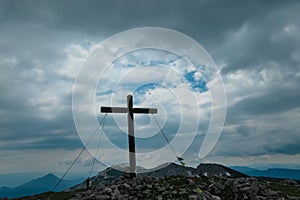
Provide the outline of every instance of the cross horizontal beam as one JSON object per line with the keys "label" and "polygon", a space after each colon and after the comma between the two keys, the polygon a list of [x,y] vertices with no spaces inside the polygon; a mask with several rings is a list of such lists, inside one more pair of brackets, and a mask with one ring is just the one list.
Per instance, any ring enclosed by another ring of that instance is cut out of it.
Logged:
{"label": "cross horizontal beam", "polygon": [[128,108],[126,107],[104,107],[102,106],[100,111],[102,112],[100,113],[128,113]]}
{"label": "cross horizontal beam", "polygon": [[100,109],[101,113],[127,113],[128,129],[129,152],[130,173],[130,177],[136,177],[136,164],[135,147],[134,126],[134,114],[155,114],[159,111],[155,108],[133,108],[133,96],[128,94],[127,99],[127,107],[108,107],[102,106]]}
{"label": "cross horizontal beam", "polygon": [[149,113],[150,114],[156,114],[158,112],[156,108],[133,108],[133,113],[137,113],[137,114],[141,113],[145,114]]}
{"label": "cross horizontal beam", "polygon": [[[126,107],[104,107],[102,106],[100,111],[102,112],[100,113],[128,113],[129,111],[130,110]],[[132,111],[133,113],[140,114],[147,114],[147,113],[151,114],[155,114],[159,111],[155,108],[133,108]]]}

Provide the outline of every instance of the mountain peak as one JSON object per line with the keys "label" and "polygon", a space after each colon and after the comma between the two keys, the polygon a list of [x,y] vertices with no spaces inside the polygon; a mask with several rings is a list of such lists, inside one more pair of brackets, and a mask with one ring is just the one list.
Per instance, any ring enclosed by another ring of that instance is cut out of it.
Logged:
{"label": "mountain peak", "polygon": [[[50,191],[52,190],[54,185],[58,182],[59,178],[55,175],[51,173],[48,173],[47,175],[34,179],[31,180],[23,184],[16,187],[10,188],[4,187],[0,188],[0,199],[6,197],[10,198],[14,198],[18,197],[25,196],[42,193],[45,192]],[[80,183],[82,180],[74,181],[62,180],[58,186],[55,190],[56,191],[60,191],[64,190]]]}
{"label": "mountain peak", "polygon": [[[129,163],[123,163],[119,164],[113,165],[109,168],[111,168],[121,171],[129,172],[130,168]],[[146,169],[140,166],[136,166],[136,170],[139,172],[147,170]]]}
{"label": "mountain peak", "polygon": [[208,176],[223,176],[236,178],[241,177],[247,177],[247,175],[246,175],[234,170],[219,164],[209,163],[203,163],[199,164],[193,173],[194,174]]}
{"label": "mountain peak", "polygon": [[43,178],[59,178],[57,176],[51,173],[48,173],[48,174],[42,177]]}

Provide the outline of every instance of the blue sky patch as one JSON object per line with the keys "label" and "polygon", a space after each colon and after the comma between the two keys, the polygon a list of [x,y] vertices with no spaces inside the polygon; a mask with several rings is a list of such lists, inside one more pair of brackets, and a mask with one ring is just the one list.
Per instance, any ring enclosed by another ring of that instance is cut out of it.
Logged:
{"label": "blue sky patch", "polygon": [[208,89],[205,81],[201,73],[201,77],[197,78],[196,77],[196,72],[199,72],[196,70],[192,70],[194,71],[189,72],[184,75],[185,78],[191,86],[192,87],[194,91],[200,92],[204,92],[208,91]]}

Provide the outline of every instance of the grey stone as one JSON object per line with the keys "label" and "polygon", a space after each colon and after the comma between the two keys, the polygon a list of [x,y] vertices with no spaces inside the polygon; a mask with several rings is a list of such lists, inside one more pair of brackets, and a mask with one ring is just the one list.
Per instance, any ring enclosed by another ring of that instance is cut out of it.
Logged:
{"label": "grey stone", "polygon": [[297,185],[297,182],[294,180],[290,179],[286,179],[281,182],[289,185]]}
{"label": "grey stone", "polygon": [[214,185],[210,185],[208,189],[209,192],[216,194],[220,194],[221,192],[221,190],[217,187]]}
{"label": "grey stone", "polygon": [[213,195],[211,196],[212,200],[220,200],[222,199],[218,196]]}
{"label": "grey stone", "polygon": [[111,195],[110,194],[112,193],[112,189],[108,187],[107,187],[103,189],[103,194]]}
{"label": "grey stone", "polygon": [[220,182],[216,182],[216,184],[215,184],[217,188],[221,189],[219,190],[224,190],[225,186]]}
{"label": "grey stone", "polygon": [[197,195],[189,195],[188,199],[189,197],[189,200],[197,200],[198,199]]}
{"label": "grey stone", "polygon": [[159,192],[167,190],[166,189],[166,187],[162,186],[157,188]]}
{"label": "grey stone", "polygon": [[175,190],[174,190],[170,192],[172,195],[177,195],[179,193]]}
{"label": "grey stone", "polygon": [[238,184],[239,183],[244,183],[245,182],[245,178],[242,177],[238,178],[237,178],[233,181]]}
{"label": "grey stone", "polygon": [[247,180],[245,181],[250,182],[257,181],[257,178],[253,177],[249,177],[245,179]]}
{"label": "grey stone", "polygon": [[137,191],[132,189],[132,190],[129,191],[129,193],[132,197],[133,196],[137,194]]}
{"label": "grey stone", "polygon": [[137,191],[138,189],[139,191],[143,189],[145,187],[142,185],[138,185],[135,187]]}
{"label": "grey stone", "polygon": [[155,198],[158,200],[162,200],[164,198],[160,195],[159,195]]}
{"label": "grey stone", "polygon": [[151,192],[151,190],[147,189],[146,190],[142,192],[145,194],[150,194]]}
{"label": "grey stone", "polygon": [[182,195],[180,196],[185,195],[189,193],[185,190],[187,189],[180,189],[179,194]]}
{"label": "grey stone", "polygon": [[170,193],[167,191],[165,191],[161,193],[163,194],[161,195],[165,196]]}
{"label": "grey stone", "polygon": [[[270,189],[270,182],[251,177],[245,178],[231,178],[214,176],[216,177],[195,177],[197,180],[197,185],[195,181],[192,182],[190,177],[176,176],[178,177],[170,177],[157,179],[149,177],[139,177],[135,179],[126,178],[126,177],[119,178],[110,183],[104,184],[99,184],[92,187],[88,190],[80,191],[73,190],[74,195],[69,199],[78,200],[111,199],[116,200],[125,200],[130,199],[134,200],[139,199],[157,199],[161,200],[166,199],[188,199],[215,200],[220,200],[223,195],[229,197],[228,195],[234,199],[249,199],[253,200],[276,199],[300,199],[299,197],[289,197],[281,192],[273,191]],[[292,185],[296,183],[293,181],[286,180],[279,183]],[[201,188],[202,192],[200,194],[195,188],[196,185]],[[182,181],[183,185],[176,185]]]}
{"label": "grey stone", "polygon": [[239,188],[242,188],[251,186],[252,185],[248,182],[243,183],[236,186]]}

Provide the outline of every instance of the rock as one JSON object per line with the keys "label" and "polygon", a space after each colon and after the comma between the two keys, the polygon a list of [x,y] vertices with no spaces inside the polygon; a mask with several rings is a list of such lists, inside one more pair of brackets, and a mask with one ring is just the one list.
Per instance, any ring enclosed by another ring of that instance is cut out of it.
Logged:
{"label": "rock", "polygon": [[221,192],[221,190],[217,187],[215,185],[211,184],[208,188],[208,191],[214,194],[220,194]]}
{"label": "rock", "polygon": [[197,200],[199,198],[195,195],[189,195],[188,199],[189,197],[189,200]]}
{"label": "rock", "polygon": [[240,191],[243,193],[249,194],[253,193],[253,188],[251,187],[243,187],[245,188],[241,188]]}
{"label": "rock", "polygon": [[148,176],[144,177],[144,182],[149,183],[151,183],[152,182],[152,178],[150,177],[146,177]]}
{"label": "rock", "polygon": [[261,188],[256,182],[252,182],[251,185],[252,190],[255,195],[257,195],[260,188]]}
{"label": "rock", "polygon": [[160,195],[159,195],[155,198],[158,200],[162,200],[164,198]]}
{"label": "rock", "polygon": [[157,188],[159,192],[165,191],[166,189],[166,187],[162,186]]}
{"label": "rock", "polygon": [[180,189],[179,194],[179,195],[183,196],[188,194],[186,190],[187,189]]}
{"label": "rock", "polygon": [[109,187],[112,189],[117,189],[118,187],[118,185],[114,184]]}
{"label": "rock", "polygon": [[245,179],[247,180],[245,181],[250,182],[257,181],[257,178],[253,177],[249,177]]}
{"label": "rock", "polygon": [[144,191],[143,190],[143,194],[146,194],[144,195],[149,196],[150,193],[151,195],[151,190],[147,189]]}
{"label": "rock", "polygon": [[92,194],[92,191],[90,189],[86,191],[87,196],[88,195]]}
{"label": "rock", "polygon": [[268,189],[267,189],[264,187],[260,187],[257,194],[259,196],[269,196],[269,192]]}
{"label": "rock", "polygon": [[108,195],[101,195],[99,198],[99,200],[106,200],[110,199],[110,196]]}
{"label": "rock", "polygon": [[248,182],[244,182],[246,183],[238,184],[237,187],[238,189],[245,188],[245,187],[249,187],[250,185],[250,183]]}
{"label": "rock", "polygon": [[131,187],[128,183],[124,183],[123,186],[128,189]]}
{"label": "rock", "polygon": [[193,180],[189,179],[188,180],[188,184],[191,185],[195,184]]}
{"label": "rock", "polygon": [[224,190],[225,186],[220,182],[216,182],[215,184],[218,189],[223,190]]}
{"label": "rock", "polygon": [[139,191],[143,189],[145,187],[142,185],[138,185],[134,188]]}
{"label": "rock", "polygon": [[132,190],[129,191],[130,196],[135,196],[137,193],[137,191],[132,189]]}
{"label": "rock", "polygon": [[111,195],[112,191],[112,189],[108,187],[107,187],[103,189],[103,194],[110,195]]}
{"label": "rock", "polygon": [[220,200],[222,199],[218,196],[212,195],[212,200]]}
{"label": "rock", "polygon": [[297,182],[294,180],[290,179],[286,179],[281,182],[289,185],[297,185]]}
{"label": "rock", "polygon": [[[192,199],[209,200],[234,199],[264,200],[267,199],[296,199],[300,200],[300,198],[287,196],[286,194],[276,191],[272,191],[271,182],[251,177],[243,178],[231,178],[215,176],[213,177],[201,177],[175,176],[163,178],[139,177],[131,179],[125,176],[114,180],[110,183],[96,185],[87,190],[72,191],[72,197],[68,199],[77,200],[93,200],[103,199],[124,200],[153,199],[161,200],[166,199]],[[286,185],[299,187],[296,181],[290,180],[285,180],[281,182],[276,182],[276,184]],[[42,197],[38,199],[52,199],[50,198]],[[197,189],[199,186],[201,190]]]}

